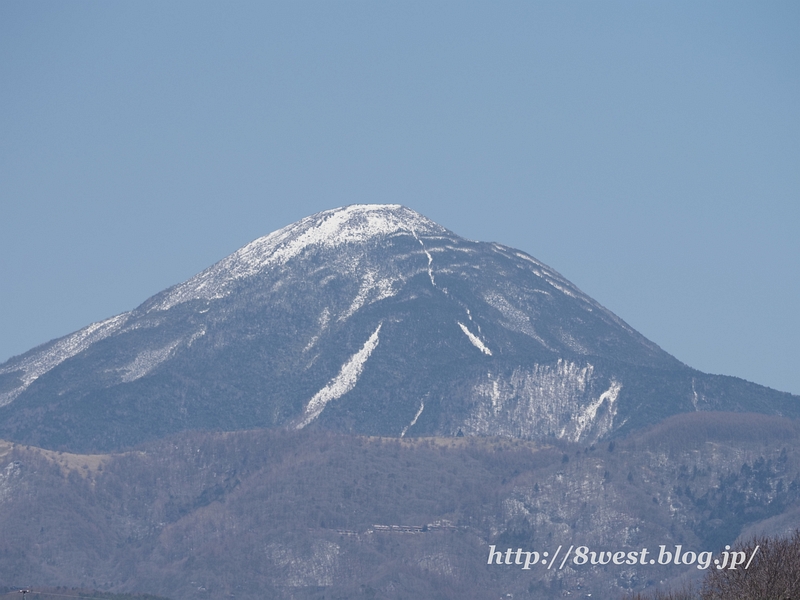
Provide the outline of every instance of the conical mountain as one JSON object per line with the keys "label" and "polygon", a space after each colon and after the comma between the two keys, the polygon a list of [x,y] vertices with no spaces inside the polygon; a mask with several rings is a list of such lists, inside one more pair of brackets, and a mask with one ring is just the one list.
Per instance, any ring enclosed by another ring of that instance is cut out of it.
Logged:
{"label": "conical mountain", "polygon": [[412,210],[398,205],[355,205],[315,214],[253,242],[194,277],[147,300],[140,307],[38,347],[0,366],[0,437],[51,448],[81,451],[118,449],[185,429],[322,428],[368,435],[407,436],[501,435],[533,439],[562,438],[589,443],[653,423],[679,411],[734,410],[798,416],[798,398],[733,378],[706,375],[687,367],[631,328],[552,269],[523,252],[497,244],[465,240]]}

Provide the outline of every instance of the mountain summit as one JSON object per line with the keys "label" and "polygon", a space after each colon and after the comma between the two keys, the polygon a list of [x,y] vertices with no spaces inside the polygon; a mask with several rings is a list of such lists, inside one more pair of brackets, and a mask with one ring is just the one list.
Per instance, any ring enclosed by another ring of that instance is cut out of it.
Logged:
{"label": "mountain summit", "polygon": [[589,297],[555,271],[521,251],[497,244],[468,241],[401,205],[354,205],[318,213],[256,240],[187,281],[155,295],[139,307],[36,348],[0,366],[0,437],[30,444],[79,451],[118,449],[185,429],[316,428],[382,436],[495,435],[535,439],[560,438],[591,443],[690,410],[739,410],[798,416],[798,398],[733,378],[705,375],[682,364]]}

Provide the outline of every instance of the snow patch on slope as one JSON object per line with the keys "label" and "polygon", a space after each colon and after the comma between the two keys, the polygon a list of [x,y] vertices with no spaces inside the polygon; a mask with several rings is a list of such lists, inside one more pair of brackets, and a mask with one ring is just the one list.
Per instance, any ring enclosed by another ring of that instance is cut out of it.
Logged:
{"label": "snow patch on slope", "polygon": [[0,504],[9,497],[16,485],[22,473],[21,463],[18,461],[12,461],[7,464],[4,471],[0,472]]}
{"label": "snow patch on slope", "polygon": [[490,374],[473,388],[475,403],[461,427],[467,435],[492,435],[527,438],[545,438],[550,436],[576,441],[595,440],[612,431],[617,410],[616,401],[622,385],[613,380],[609,388],[596,396],[593,364],[583,366],[560,358],[555,365],[536,364],[531,368],[517,368],[509,375]]}
{"label": "snow patch on slope", "polygon": [[[568,436],[573,441],[579,441],[587,429],[596,424],[596,420],[598,415],[598,411],[604,402],[608,402],[606,415],[610,416],[608,430],[613,423],[613,419],[616,414],[616,407],[615,402],[622,386],[617,381],[612,381],[610,388],[598,397],[597,400],[590,402],[574,419],[571,435]],[[562,431],[559,437],[563,437],[567,436],[567,430],[566,426]]]}
{"label": "snow patch on slope", "polygon": [[106,320],[92,324],[72,334],[58,340],[46,349],[25,358],[18,362],[14,362],[0,370],[0,374],[21,371],[21,385],[13,390],[0,394],[0,407],[10,403],[34,381],[66,360],[80,353],[93,344],[113,334],[123,326],[131,314],[125,313]]}
{"label": "snow patch on slope", "polygon": [[313,396],[306,407],[301,421],[295,428],[302,429],[319,416],[329,401],[339,398],[354,388],[363,370],[366,361],[379,343],[379,333],[383,323],[381,323],[359,351],[354,354],[342,367],[338,375],[332,379],[329,383]]}
{"label": "snow patch on slope", "polygon": [[[140,378],[147,374],[160,364],[168,359],[181,340],[177,340],[164,347],[153,350],[146,350],[138,354],[132,362],[125,366],[119,369],[122,381],[128,383]],[[190,343],[196,338],[192,336]]]}
{"label": "snow patch on slope", "polygon": [[521,332],[536,340],[544,346],[549,348],[548,344],[538,335],[529,317],[525,313],[514,306],[502,295],[494,291],[490,291],[484,295],[484,300],[503,315],[505,321],[501,322],[508,330]]}
{"label": "snow patch on slope", "polygon": [[345,321],[359,309],[366,304],[371,304],[378,301],[392,296],[396,294],[395,284],[401,278],[378,278],[378,274],[371,270],[366,272],[362,279],[360,288],[356,296],[348,309],[339,317],[338,321]]}
{"label": "snow patch on slope", "polygon": [[310,340],[303,350],[303,354],[315,346],[318,341],[320,337],[327,327],[330,320],[330,311],[328,307],[325,307],[318,320],[319,326],[319,332],[315,335]]}
{"label": "snow patch on slope", "polygon": [[465,325],[460,322],[457,322],[459,326],[472,344],[482,352],[490,357],[492,354],[491,350],[484,344],[482,340],[473,334]]}
{"label": "snow patch on slope", "polygon": [[341,551],[339,544],[328,541],[314,541],[310,548],[302,552],[296,551],[286,544],[272,543],[266,546],[266,554],[269,561],[273,566],[272,571],[279,574],[277,578],[277,583],[290,588],[301,587],[318,587],[333,586],[338,569],[339,555]]}
{"label": "snow patch on slope", "polygon": [[206,329],[205,325],[201,327],[201,329],[194,333],[189,339],[187,343],[187,346],[191,346],[195,341],[206,334]]}

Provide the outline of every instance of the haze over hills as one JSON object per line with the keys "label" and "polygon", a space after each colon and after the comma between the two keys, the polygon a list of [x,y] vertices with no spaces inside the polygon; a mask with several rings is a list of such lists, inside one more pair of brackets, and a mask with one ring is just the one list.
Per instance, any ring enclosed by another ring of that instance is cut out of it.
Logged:
{"label": "haze over hills", "polygon": [[315,214],[251,243],[191,279],[157,294],[134,310],[94,324],[7,361],[0,369],[0,437],[47,448],[86,452],[118,450],[181,431],[194,429],[317,428],[356,434],[391,436],[496,436],[589,443],[630,432],[684,411],[722,410],[800,417],[799,398],[730,377],[705,375],[681,363],[582,292],[554,270],[522,252],[498,244],[465,240],[412,210],[398,205],[355,205]]}

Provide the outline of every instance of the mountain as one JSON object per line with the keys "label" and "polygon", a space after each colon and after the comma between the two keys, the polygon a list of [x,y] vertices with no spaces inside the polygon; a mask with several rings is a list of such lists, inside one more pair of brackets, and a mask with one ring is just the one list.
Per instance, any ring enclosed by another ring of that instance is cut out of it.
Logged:
{"label": "mountain", "polygon": [[[780,534],[796,526],[800,512],[800,398],[730,377],[702,374],[666,353],[550,268],[522,252],[497,244],[468,241],[403,206],[359,205],[318,213],[253,242],[192,278],[149,299],[136,309],[88,327],[0,364],[0,439],[0,486],[0,586],[103,590],[101,594],[145,592],[178,600],[244,597],[295,599],[616,598],[670,581],[695,580],[704,574],[693,565],[610,564],[611,553],[683,547],[687,557],[714,552],[753,532]],[[515,564],[486,564],[492,547],[509,552],[557,552],[559,548],[585,548],[608,558],[525,569]]]}
{"label": "mountain", "polygon": [[800,399],[734,378],[706,375],[679,362],[588,296],[554,270],[521,251],[497,244],[465,240],[412,210],[398,205],[353,205],[312,215],[251,243],[187,281],[159,293],[132,310],[36,348],[0,366],[0,438],[49,448],[82,452],[118,450],[184,430],[237,430],[257,428],[324,429],[355,434],[393,436],[496,436],[591,443],[635,430],[682,412],[704,410],[746,411],[800,417]]}

